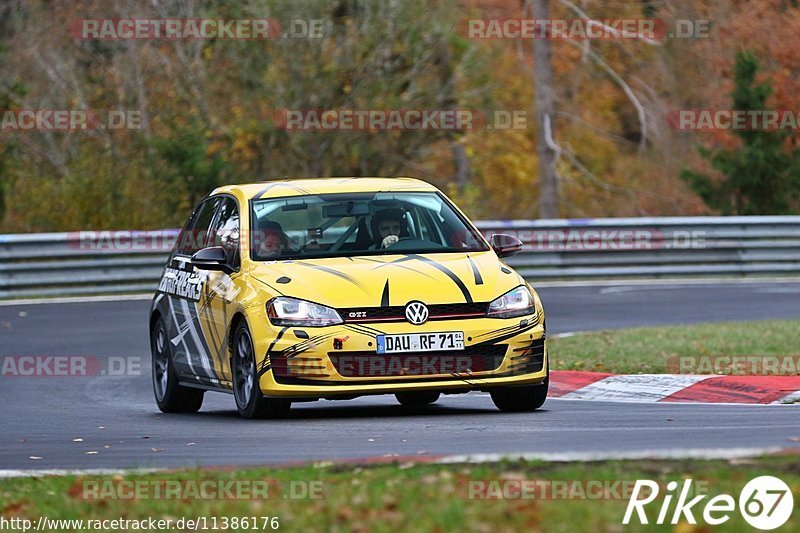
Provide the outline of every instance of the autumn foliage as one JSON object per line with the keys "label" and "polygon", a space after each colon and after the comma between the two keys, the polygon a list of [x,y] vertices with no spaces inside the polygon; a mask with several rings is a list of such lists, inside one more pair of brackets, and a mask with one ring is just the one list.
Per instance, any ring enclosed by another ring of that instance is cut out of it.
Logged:
{"label": "autumn foliage", "polygon": [[[169,227],[179,224],[194,203],[217,185],[288,177],[410,175],[431,181],[449,194],[475,219],[536,218],[539,198],[532,82],[534,41],[514,39],[475,40],[464,35],[463,22],[469,18],[530,18],[529,3],[516,0],[409,1],[355,0],[284,2],[275,0],[150,2],[92,0],[60,2],[11,0],[0,7],[0,109],[70,109],[137,110],[142,117],[140,130],[69,132],[0,132],[0,232]],[[746,50],[759,60],[758,82],[769,83],[772,93],[765,105],[777,109],[796,109],[800,85],[800,51],[795,43],[800,30],[800,9],[790,0],[704,0],[673,2],[550,0],[554,18],[629,19],[656,18],[672,29],[678,20],[710,20],[709,37],[676,39],[552,40],[557,112],[552,116],[554,141],[565,151],[558,161],[562,217],[690,215],[722,212],[696,194],[679,175],[685,167],[719,181],[725,178],[698,154],[695,146],[737,151],[743,139],[731,131],[695,132],[671,129],[666,117],[675,109],[731,108],[736,52]],[[283,38],[264,40],[76,40],[70,33],[70,23],[83,18],[227,18],[322,19],[327,30],[322,38]],[[274,119],[280,109],[457,109],[525,111],[530,117],[526,129],[347,131],[285,131]],[[787,151],[797,143],[797,133],[785,136]]]}

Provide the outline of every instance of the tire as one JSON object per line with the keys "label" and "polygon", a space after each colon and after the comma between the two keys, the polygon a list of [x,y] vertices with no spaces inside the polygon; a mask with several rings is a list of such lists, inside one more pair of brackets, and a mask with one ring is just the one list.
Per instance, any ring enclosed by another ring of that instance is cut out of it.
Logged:
{"label": "tire", "polygon": [[401,405],[408,406],[421,406],[435,403],[440,398],[440,393],[436,391],[422,391],[420,392],[404,392],[395,394],[397,400]]}
{"label": "tire", "polygon": [[549,374],[542,384],[538,385],[500,389],[491,392],[492,401],[499,410],[505,412],[531,412],[536,410],[544,404],[547,396],[549,385]]}
{"label": "tire", "polygon": [[233,374],[233,388],[237,409],[241,417],[248,419],[279,419],[288,416],[292,402],[285,399],[265,397],[260,388],[255,362],[254,349],[251,336],[246,323],[242,320],[234,331],[234,340],[231,358],[231,366]]}
{"label": "tire", "polygon": [[163,413],[191,413],[196,412],[201,408],[205,390],[186,387],[179,385],[177,374],[175,370],[171,349],[163,319],[159,317],[153,327],[151,333],[151,351],[152,359],[151,363],[154,393],[157,405]]}

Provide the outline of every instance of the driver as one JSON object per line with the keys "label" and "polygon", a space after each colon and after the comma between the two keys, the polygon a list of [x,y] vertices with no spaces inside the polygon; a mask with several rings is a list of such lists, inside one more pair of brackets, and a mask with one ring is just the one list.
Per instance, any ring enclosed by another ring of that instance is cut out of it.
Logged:
{"label": "driver", "polygon": [[406,235],[405,214],[401,208],[389,208],[374,212],[372,223],[373,235],[375,241],[371,249],[384,249],[393,245],[399,241],[402,236]]}

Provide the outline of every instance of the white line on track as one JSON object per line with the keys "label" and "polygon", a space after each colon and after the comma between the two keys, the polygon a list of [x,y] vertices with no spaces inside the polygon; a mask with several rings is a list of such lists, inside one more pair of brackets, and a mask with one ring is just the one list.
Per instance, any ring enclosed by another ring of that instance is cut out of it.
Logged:
{"label": "white line on track", "polygon": [[101,302],[129,301],[150,300],[153,296],[155,291],[148,293],[120,295],[86,296],[66,297],[21,299],[0,301],[0,307],[7,306],[27,305],[48,304],[82,303]]}
{"label": "white line on track", "polygon": [[0,479],[7,478],[34,477],[57,476],[66,476],[70,475],[81,476],[87,475],[94,476],[122,475],[133,474],[147,474],[166,470],[164,469],[132,469],[128,470],[124,469],[40,469],[38,470],[0,470]]}
{"label": "white line on track", "polygon": [[[439,458],[434,462],[440,464],[486,463],[514,460],[535,460],[551,462],[582,462],[612,460],[634,460],[693,459],[708,460],[713,459],[730,460],[776,454],[787,450],[787,448],[775,447],[765,447],[761,448],[732,448],[647,450],[608,452],[576,452],[544,453],[528,452],[450,455]],[[55,469],[33,470],[0,470],[0,479],[8,478],[58,476],[92,476],[146,474],[176,469],[165,469]],[[325,461],[319,464],[334,465],[340,462],[348,464],[355,463],[352,458],[341,461],[335,460]],[[370,457],[364,457],[363,461],[368,461]],[[257,468],[256,464],[247,467]]]}
{"label": "white line on track", "polygon": [[718,285],[741,284],[764,284],[795,283],[800,282],[800,277],[749,278],[689,278],[683,279],[679,278],[667,279],[610,279],[563,281],[536,281],[534,278],[528,280],[534,288],[565,287],[611,287],[644,286],[648,287],[694,285]]}
{"label": "white line on track", "polygon": [[643,450],[615,452],[574,452],[552,453],[536,453],[472,454],[447,456],[435,462],[444,464],[457,463],[482,463],[521,459],[526,460],[537,460],[554,462],[617,460],[668,459],[735,459],[761,456],[781,452],[785,448],[775,447],[763,448],[733,448],[699,449]]}

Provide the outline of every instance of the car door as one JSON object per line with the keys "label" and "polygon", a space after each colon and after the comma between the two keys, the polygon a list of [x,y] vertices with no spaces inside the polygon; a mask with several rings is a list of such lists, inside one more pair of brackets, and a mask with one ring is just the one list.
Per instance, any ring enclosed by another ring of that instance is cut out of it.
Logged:
{"label": "car door", "polygon": [[200,328],[204,336],[206,349],[201,356],[208,358],[202,362],[201,368],[212,370],[208,377],[215,384],[226,385],[231,381],[228,344],[229,324],[234,313],[238,286],[235,281],[239,274],[240,260],[240,211],[236,200],[230,196],[222,196],[209,232],[208,246],[221,246],[226,252],[228,266],[234,271],[229,274],[219,271],[205,271],[205,281],[198,305],[198,317]]}
{"label": "car door", "polygon": [[201,300],[207,273],[196,269],[191,263],[191,256],[209,243],[209,231],[214,221],[221,199],[213,196],[203,201],[195,210],[186,227],[182,230],[164,273],[159,288],[166,300],[166,325],[176,370],[183,381],[205,383],[213,373],[208,364],[208,348],[198,319]]}

